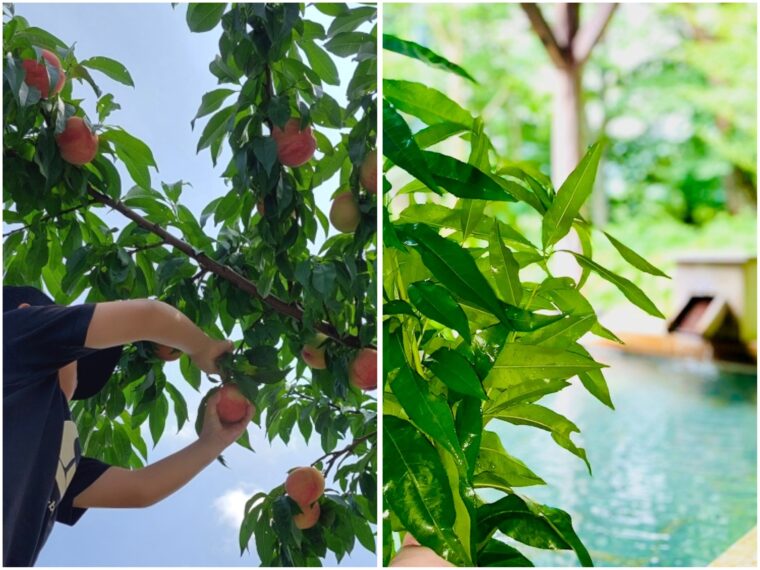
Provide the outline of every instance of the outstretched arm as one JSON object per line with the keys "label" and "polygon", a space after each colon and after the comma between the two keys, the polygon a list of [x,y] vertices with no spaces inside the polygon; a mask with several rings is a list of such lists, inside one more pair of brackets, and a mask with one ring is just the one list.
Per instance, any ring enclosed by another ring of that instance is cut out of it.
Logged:
{"label": "outstretched arm", "polygon": [[253,408],[249,403],[249,410],[244,419],[234,424],[221,424],[216,411],[216,405],[221,395],[218,391],[208,400],[205,412],[203,429],[197,441],[160,461],[141,469],[131,470],[115,467],[111,467],[92,484],[74,499],[73,506],[80,508],[91,508],[146,507],[164,499],[185,485],[207,466],[227,447],[239,438],[248,425],[253,414]]}
{"label": "outstretched arm", "polygon": [[89,326],[85,344],[88,348],[102,349],[143,340],[151,341],[179,349],[189,355],[197,366],[208,373],[217,372],[215,361],[218,356],[232,349],[232,345],[229,341],[211,339],[178,309],[160,301],[144,299],[97,303]]}

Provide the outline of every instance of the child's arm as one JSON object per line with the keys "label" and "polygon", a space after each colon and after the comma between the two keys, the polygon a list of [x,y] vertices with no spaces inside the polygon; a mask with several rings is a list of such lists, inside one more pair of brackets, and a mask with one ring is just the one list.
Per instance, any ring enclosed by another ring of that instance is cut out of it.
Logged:
{"label": "child's arm", "polygon": [[131,471],[123,468],[111,467],[92,484],[74,499],[73,506],[79,508],[101,507],[106,508],[129,507],[147,507],[169,496],[186,484],[208,465],[227,447],[239,438],[250,422],[254,410],[249,404],[249,411],[244,419],[234,424],[221,424],[215,408],[220,396],[218,391],[207,402],[202,433],[197,441],[160,461],[141,469]]}
{"label": "child's arm", "polygon": [[215,362],[216,358],[233,347],[229,341],[211,339],[181,312],[168,304],[159,301],[144,299],[97,303],[94,311],[85,342],[85,347],[100,349],[146,340],[170,346],[188,354],[198,367],[208,373],[217,373]]}

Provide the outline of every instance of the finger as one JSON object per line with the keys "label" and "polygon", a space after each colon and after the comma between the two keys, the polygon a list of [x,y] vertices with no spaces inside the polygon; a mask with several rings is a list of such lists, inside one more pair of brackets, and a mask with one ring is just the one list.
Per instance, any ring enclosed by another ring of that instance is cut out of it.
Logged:
{"label": "finger", "polygon": [[227,352],[229,353],[234,351],[235,345],[234,347],[234,343],[232,340],[228,340],[226,341],[227,345],[225,352]]}

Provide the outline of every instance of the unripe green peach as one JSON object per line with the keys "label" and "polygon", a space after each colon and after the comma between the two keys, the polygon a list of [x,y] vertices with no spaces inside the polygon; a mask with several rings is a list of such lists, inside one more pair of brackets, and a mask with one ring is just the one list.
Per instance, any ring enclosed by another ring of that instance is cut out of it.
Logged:
{"label": "unripe green peach", "polygon": [[356,200],[351,192],[346,192],[337,196],[333,201],[329,215],[331,224],[339,231],[343,233],[353,233],[357,228],[361,219],[361,214]]}

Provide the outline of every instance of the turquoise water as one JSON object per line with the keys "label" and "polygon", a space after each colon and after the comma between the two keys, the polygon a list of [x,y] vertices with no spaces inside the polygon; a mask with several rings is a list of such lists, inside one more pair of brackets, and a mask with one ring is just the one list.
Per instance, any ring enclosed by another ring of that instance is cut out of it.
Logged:
{"label": "turquoise water", "polygon": [[[583,432],[573,439],[587,451],[594,473],[591,477],[581,461],[555,445],[547,433],[494,421],[488,427],[500,434],[508,451],[525,461],[549,486],[522,489],[527,496],[549,505],[561,507],[572,515],[574,526],[588,548],[597,566],[700,566],[708,564],[756,524],[756,479],[757,449],[756,374],[721,371],[709,363],[672,359],[654,359],[603,351],[595,356],[612,367],[606,372],[616,410],[612,412],[576,386],[541,402],[572,419]],[[518,546],[539,566],[577,566],[577,559],[565,552],[554,553]]]}

